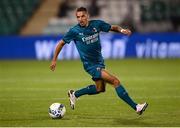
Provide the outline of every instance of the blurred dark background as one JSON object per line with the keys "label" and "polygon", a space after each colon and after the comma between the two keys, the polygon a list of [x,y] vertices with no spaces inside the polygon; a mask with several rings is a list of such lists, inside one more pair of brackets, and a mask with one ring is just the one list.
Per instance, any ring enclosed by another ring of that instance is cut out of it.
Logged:
{"label": "blurred dark background", "polygon": [[87,7],[91,16],[91,19],[102,19],[112,24],[117,24],[126,27],[130,28],[134,32],[144,33],[157,32],[180,32],[180,0],[108,0],[47,0],[0,0],[0,35],[35,35],[62,34],[66,32],[68,28],[77,23],[76,18],[74,14],[74,10],[78,7],[83,6]]}

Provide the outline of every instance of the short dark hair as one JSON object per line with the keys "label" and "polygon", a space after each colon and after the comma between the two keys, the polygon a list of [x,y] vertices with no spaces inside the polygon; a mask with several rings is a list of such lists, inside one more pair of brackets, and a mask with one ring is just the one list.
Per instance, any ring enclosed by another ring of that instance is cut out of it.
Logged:
{"label": "short dark hair", "polygon": [[76,12],[83,11],[87,12],[87,9],[84,7],[80,7],[76,9]]}

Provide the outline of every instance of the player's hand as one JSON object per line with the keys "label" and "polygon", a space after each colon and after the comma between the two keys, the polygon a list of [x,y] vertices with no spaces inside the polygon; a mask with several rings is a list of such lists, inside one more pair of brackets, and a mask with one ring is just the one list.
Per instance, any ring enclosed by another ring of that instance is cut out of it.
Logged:
{"label": "player's hand", "polygon": [[129,36],[131,35],[131,31],[128,29],[121,29],[121,33],[125,34]]}
{"label": "player's hand", "polygon": [[56,67],[56,61],[52,61],[50,67],[51,70],[54,71]]}

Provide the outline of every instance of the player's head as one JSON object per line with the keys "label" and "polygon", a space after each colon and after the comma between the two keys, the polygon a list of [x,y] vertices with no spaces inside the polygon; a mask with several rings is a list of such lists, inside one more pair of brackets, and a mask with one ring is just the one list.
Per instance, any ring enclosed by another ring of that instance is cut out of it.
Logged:
{"label": "player's head", "polygon": [[89,15],[87,9],[84,7],[80,7],[76,9],[76,15],[78,23],[82,26],[83,26],[83,27],[88,25],[89,19]]}

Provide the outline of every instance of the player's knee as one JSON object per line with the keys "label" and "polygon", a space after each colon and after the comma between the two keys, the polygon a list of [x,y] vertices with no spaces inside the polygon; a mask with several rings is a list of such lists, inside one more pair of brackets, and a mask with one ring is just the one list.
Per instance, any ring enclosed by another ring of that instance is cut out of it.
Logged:
{"label": "player's knee", "polygon": [[114,87],[116,87],[120,85],[120,81],[116,78],[115,79],[114,77],[113,82]]}

